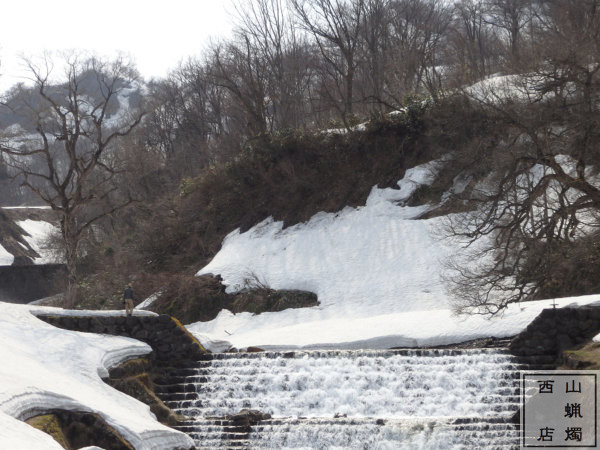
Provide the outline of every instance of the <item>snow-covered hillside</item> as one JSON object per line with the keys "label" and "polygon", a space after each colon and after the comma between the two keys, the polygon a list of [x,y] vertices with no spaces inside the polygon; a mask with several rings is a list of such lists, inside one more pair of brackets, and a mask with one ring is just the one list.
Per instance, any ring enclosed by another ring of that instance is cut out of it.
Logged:
{"label": "snow-covered hillside", "polygon": [[[387,348],[397,346],[439,345],[492,336],[503,337],[518,334],[544,308],[553,304],[551,300],[512,305],[501,317],[490,319],[481,316],[457,317],[452,314],[449,297],[440,277],[444,261],[464,251],[458,242],[439,238],[438,230],[444,218],[421,220],[417,219],[429,206],[408,207],[403,203],[420,184],[430,183],[441,162],[437,161],[408,170],[396,189],[380,189],[374,186],[364,207],[347,208],[335,214],[319,213],[306,223],[282,230],[282,223],[267,219],[244,233],[235,230],[225,238],[221,251],[198,274],[220,274],[230,292],[242,289],[248,280],[256,279],[274,289],[299,289],[313,291],[318,295],[321,306],[255,315],[248,313],[233,314],[225,309],[213,321],[193,324],[187,327],[210,348],[212,342],[227,340],[235,347],[259,346],[267,348],[313,347],[360,348]],[[600,300],[600,295],[575,299],[562,299],[558,303],[561,307],[574,301],[583,304]]]}

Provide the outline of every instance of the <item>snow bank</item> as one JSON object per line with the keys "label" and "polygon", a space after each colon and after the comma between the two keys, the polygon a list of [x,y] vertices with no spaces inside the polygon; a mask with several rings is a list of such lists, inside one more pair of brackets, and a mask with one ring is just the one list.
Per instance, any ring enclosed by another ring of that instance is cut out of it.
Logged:
{"label": "snow bank", "polygon": [[[465,253],[459,242],[435,238],[442,219],[414,220],[427,210],[428,206],[410,207],[402,206],[418,186],[431,183],[443,161],[435,161],[408,170],[396,189],[380,189],[374,186],[364,207],[346,209],[334,214],[318,213],[308,222],[284,229],[282,223],[267,219],[246,232],[234,231],[225,238],[220,253],[197,274],[221,274],[229,293],[240,290],[248,279],[257,279],[274,289],[300,289],[315,292],[320,302],[318,307],[295,309],[257,315],[249,313],[234,314],[224,309],[213,321],[193,323],[187,327],[201,342],[210,346],[212,341],[221,341],[215,348],[227,348],[227,342],[238,348],[253,346],[276,349],[299,347],[308,348],[382,348],[448,344],[488,336],[504,337],[518,334],[543,308],[551,306],[552,300],[513,305],[500,317],[489,319],[481,316],[455,317],[450,310],[450,299],[440,278],[444,261]],[[579,300],[569,299],[584,304],[599,298],[587,297]]]}
{"label": "snow bank", "polygon": [[8,415],[0,411],[0,447],[8,449],[19,449],[23,445],[29,450],[53,450],[51,449],[63,450],[63,447],[49,435],[32,427],[27,424]]}
{"label": "snow bank", "polygon": [[56,328],[34,317],[31,311],[55,314],[57,309],[0,303],[0,359],[4,363],[0,367],[0,448],[60,448],[48,442],[37,430],[18,421],[51,409],[66,409],[97,413],[116,429],[137,449],[163,449],[181,447],[191,447],[193,443],[188,436],[164,426],[156,421],[148,406],[112,388],[103,382],[101,377],[107,375],[108,368],[130,358],[151,352],[148,345],[130,338],[74,332]]}
{"label": "snow bank", "polygon": [[[545,308],[552,308],[553,299],[510,305],[502,316],[491,318],[481,316],[457,317],[448,309],[403,312],[390,312],[375,316],[302,321],[302,314],[295,310],[289,310],[278,313],[264,313],[256,317],[248,313],[234,314],[224,309],[215,320],[205,323],[198,322],[187,327],[203,344],[205,339],[221,337],[234,347],[241,348],[256,346],[272,350],[281,350],[297,348],[310,349],[383,349],[395,347],[412,347],[445,345],[488,337],[511,337],[521,332]],[[600,295],[573,298],[557,299],[558,306],[586,305],[600,300]],[[221,342],[221,347],[216,347],[210,351],[225,351],[228,347],[225,342]]]}

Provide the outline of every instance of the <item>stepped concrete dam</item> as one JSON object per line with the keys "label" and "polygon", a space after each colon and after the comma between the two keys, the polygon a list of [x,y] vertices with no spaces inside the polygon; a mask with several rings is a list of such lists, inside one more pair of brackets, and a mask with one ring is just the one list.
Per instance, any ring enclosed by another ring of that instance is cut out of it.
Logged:
{"label": "stepped concrete dam", "polygon": [[600,329],[600,308],[590,307],[546,310],[520,335],[512,339],[493,340],[494,348],[419,348],[376,350],[330,350],[209,353],[176,321],[167,316],[101,317],[37,316],[54,325],[75,330],[126,335],[146,341],[152,346],[157,363],[164,368],[160,377],[153,380],[156,394],[180,418],[175,428],[193,437],[197,449],[232,448],[263,449],[467,449],[475,448],[519,449],[520,373],[529,370],[553,370],[565,343],[578,343]]}

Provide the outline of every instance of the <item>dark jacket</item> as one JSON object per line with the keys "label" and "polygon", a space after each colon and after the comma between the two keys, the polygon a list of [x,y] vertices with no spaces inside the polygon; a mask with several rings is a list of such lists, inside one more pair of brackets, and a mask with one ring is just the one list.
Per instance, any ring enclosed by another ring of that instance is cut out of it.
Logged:
{"label": "dark jacket", "polygon": [[134,299],[133,289],[131,287],[127,287],[124,292],[123,295],[123,300],[128,299]]}

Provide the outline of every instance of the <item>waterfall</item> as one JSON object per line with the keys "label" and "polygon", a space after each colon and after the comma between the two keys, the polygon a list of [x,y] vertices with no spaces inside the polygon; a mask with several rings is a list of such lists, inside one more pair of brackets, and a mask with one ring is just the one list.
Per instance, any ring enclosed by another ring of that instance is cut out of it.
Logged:
{"label": "waterfall", "polygon": [[[489,441],[497,448],[518,446],[518,433],[510,419],[519,407],[519,385],[518,372],[522,367],[514,356],[497,349],[452,350],[448,349],[377,351],[313,351],[218,354],[185,370],[178,381],[185,389],[177,393],[172,389],[169,404],[175,411],[192,419],[183,431],[188,431],[200,446],[210,442],[212,448],[226,434],[228,439],[242,440],[251,448],[452,448],[458,445],[477,445],[484,448]],[[273,416],[241,433],[217,418],[238,413],[241,409],[255,409]]]}

